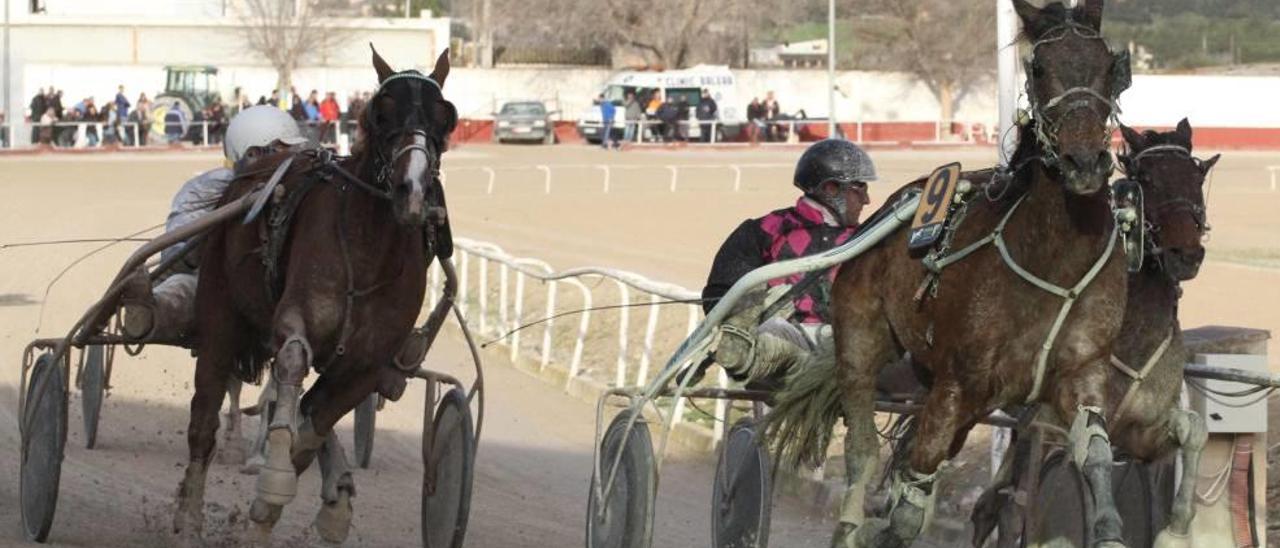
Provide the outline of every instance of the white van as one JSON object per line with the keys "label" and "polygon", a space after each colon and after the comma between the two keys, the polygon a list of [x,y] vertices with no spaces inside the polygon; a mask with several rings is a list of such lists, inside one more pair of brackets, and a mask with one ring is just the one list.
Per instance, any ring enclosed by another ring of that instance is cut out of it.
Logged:
{"label": "white van", "polygon": [[[696,121],[696,108],[701,100],[701,89],[707,89],[717,104],[718,116],[717,140],[736,135],[745,124],[745,107],[736,96],[735,77],[727,65],[698,65],[687,69],[664,71],[626,71],[615,74],[600,92],[608,100],[614,103],[618,108],[613,128],[614,138],[621,140],[624,129],[625,114],[623,105],[627,93],[635,93],[638,98],[647,98],[657,91],[661,91],[663,97],[684,97],[689,105],[689,120],[694,121],[688,127],[686,135],[691,141],[701,138],[701,127]],[[601,113],[598,106],[592,106],[580,114],[577,124],[578,132],[589,142],[598,144],[601,140]]]}

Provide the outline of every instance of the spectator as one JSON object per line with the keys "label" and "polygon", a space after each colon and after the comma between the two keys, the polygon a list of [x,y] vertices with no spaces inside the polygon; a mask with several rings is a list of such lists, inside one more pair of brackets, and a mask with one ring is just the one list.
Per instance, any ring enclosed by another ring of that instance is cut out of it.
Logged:
{"label": "spectator", "polygon": [[242,88],[238,86],[234,88],[230,109],[230,116],[234,117],[239,111],[250,106],[249,99],[242,93]]}
{"label": "spectator", "polygon": [[40,131],[38,141],[43,144],[50,145],[54,144],[55,138],[55,129],[54,124],[58,121],[56,117],[54,109],[48,108],[44,112],[39,121],[40,125]]}
{"label": "spectator", "polygon": [[130,115],[129,120],[135,124],[131,133],[136,134],[139,146],[147,146],[149,137],[152,126],[151,117],[152,113],[151,102],[144,93],[140,93],[139,97],[135,104],[135,109]]}
{"label": "spectator", "polygon": [[119,119],[124,119],[128,116],[131,105],[124,93],[124,85],[118,85],[118,91],[114,99],[115,112]]}
{"label": "spectator", "polygon": [[747,116],[749,123],[749,137],[752,144],[757,142],[761,133],[765,130],[764,115],[764,109],[758,97],[753,97],[747,108]]}
{"label": "spectator", "polygon": [[602,94],[598,96],[598,100],[601,111],[602,121],[601,146],[606,149],[611,148],[616,142],[613,137],[612,130],[616,114],[616,107],[612,101],[607,99]]}
{"label": "spectator", "polygon": [[635,140],[637,129],[643,113],[643,109],[634,92],[627,92],[624,107],[625,125],[623,142],[631,142]]}
{"label": "spectator", "polygon": [[712,97],[709,90],[704,88],[702,89],[700,99],[696,111],[696,117],[701,123],[700,125],[701,141],[705,143],[713,142],[713,135],[715,131],[715,124],[713,123],[718,117],[718,106],[716,102]]}
{"label": "spectator", "polygon": [[268,100],[268,104],[272,105],[287,111],[284,105],[282,104],[280,95],[278,89],[273,89],[271,94]]}
{"label": "spectator", "polygon": [[98,129],[98,124],[100,121],[99,112],[93,102],[93,98],[88,98],[84,108],[83,115],[81,115],[81,121],[86,122],[85,126],[85,138],[88,147],[97,147],[100,141],[100,137]]}
{"label": "spectator", "polygon": [[260,96],[256,104],[258,106],[265,105],[269,104],[266,96]]}
{"label": "spectator", "polygon": [[302,99],[296,95],[292,95],[292,105],[288,112],[295,121],[302,122],[307,119],[307,114]]}
{"label": "spectator", "polygon": [[30,120],[33,125],[31,139],[32,143],[36,143],[40,141],[39,136],[41,129],[38,125],[41,121],[45,112],[48,108],[48,97],[45,92],[44,88],[40,88],[37,94],[31,100],[30,105]]}
{"label": "spectator", "polygon": [[103,106],[100,119],[103,123],[103,138],[102,143],[105,145],[112,145],[120,142],[120,120],[118,114],[118,109],[115,103],[108,103]]}
{"label": "spectator", "polygon": [[[65,119],[64,113],[65,111],[62,101],[63,90],[54,91],[51,87],[48,111],[52,112],[52,122],[55,124]],[[52,137],[54,144],[65,146],[68,133],[74,134],[74,128],[62,127],[54,127]]]}
{"label": "spectator", "polygon": [[211,144],[221,144],[226,130],[228,119],[225,106],[220,101],[215,100],[209,108],[207,119],[210,125],[209,136]]}
{"label": "spectator", "polygon": [[672,142],[677,139],[678,107],[669,96],[657,109],[655,116],[661,123],[659,131],[662,140],[666,142]]}
{"label": "spectator", "polygon": [[175,101],[164,115],[164,133],[169,144],[179,143],[183,135],[183,129],[187,124],[179,102]]}
{"label": "spectator", "polygon": [[10,146],[9,141],[9,136],[13,130],[5,126],[6,120],[5,111],[3,107],[0,107],[0,148],[7,148]]}
{"label": "spectator", "polygon": [[766,93],[766,98],[762,105],[763,109],[763,117],[767,125],[767,139],[770,141],[778,141],[783,139],[781,127],[779,123],[780,115],[780,109],[772,91]]}
{"label": "spectator", "polygon": [[319,109],[320,113],[320,117],[323,122],[323,129],[321,133],[321,141],[328,143],[336,143],[336,125],[339,123],[341,114],[339,105],[336,100],[335,93],[330,91],[326,93],[325,99],[320,105]]}

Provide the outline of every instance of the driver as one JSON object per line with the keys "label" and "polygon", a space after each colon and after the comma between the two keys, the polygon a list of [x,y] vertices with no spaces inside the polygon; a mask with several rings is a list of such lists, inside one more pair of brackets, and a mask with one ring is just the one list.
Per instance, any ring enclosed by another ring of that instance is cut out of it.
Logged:
{"label": "driver", "polygon": [[[230,121],[223,142],[225,165],[200,174],[183,184],[173,199],[165,230],[171,231],[191,223],[213,210],[235,175],[242,173],[258,158],[310,143],[302,135],[296,122],[286,113],[272,106],[260,105],[243,110]],[[123,335],[131,339],[180,340],[190,335],[194,324],[198,252],[192,252],[185,257],[166,278],[153,288],[146,272],[141,270],[130,277],[121,298],[124,308],[122,326]],[[162,260],[183,249],[186,243],[178,243],[161,252]]]}
{"label": "driver", "polygon": [[[858,146],[846,140],[828,139],[813,144],[803,153],[796,166],[793,183],[802,193],[793,207],[776,210],[762,217],[744,221],[727,238],[717,253],[702,294],[705,310],[709,311],[734,283],[751,271],[767,264],[823,252],[843,244],[855,234],[863,208],[869,204],[868,183],[877,179],[876,169],[869,155]],[[769,281],[767,294],[759,291],[746,295],[723,325],[715,359],[734,380],[771,384],[779,380],[791,364],[799,363],[831,338],[828,313],[830,289],[837,270],[833,268],[813,275],[821,277],[808,282],[804,273]],[[786,294],[796,284],[802,284],[781,313],[763,320],[759,316],[771,302]]]}

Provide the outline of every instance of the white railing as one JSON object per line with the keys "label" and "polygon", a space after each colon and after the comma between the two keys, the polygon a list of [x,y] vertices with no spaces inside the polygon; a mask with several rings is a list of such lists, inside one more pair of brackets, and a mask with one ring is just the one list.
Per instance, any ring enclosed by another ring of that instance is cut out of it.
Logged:
{"label": "white railing", "polygon": [[[442,181],[447,186],[451,174],[480,171],[485,177],[485,194],[493,194],[496,186],[498,171],[533,172],[538,174],[545,194],[550,194],[555,186],[553,182],[553,170],[598,170],[601,175],[600,187],[603,193],[609,193],[612,187],[614,171],[639,170],[654,170],[665,175],[671,192],[677,192],[679,185],[681,170],[702,170],[723,171],[730,177],[729,184],[733,192],[741,191],[744,169],[793,169],[793,164],[775,163],[752,163],[748,164],[554,164],[503,166],[463,166],[442,168]],[[575,181],[581,181],[582,177],[571,177]]]}
{"label": "white railing", "polygon": [[[683,322],[681,337],[693,331],[702,317],[701,306],[696,302],[662,305],[670,301],[697,301],[701,294],[680,286],[652,280],[638,274],[611,268],[593,267],[556,271],[544,261],[510,255],[495,244],[455,236],[454,242],[459,278],[457,301],[470,326],[486,337],[501,338],[498,342],[506,346],[513,362],[530,352],[535,352],[539,371],[543,371],[554,361],[563,361],[568,378],[564,387],[567,391],[576,378],[589,373],[583,366],[584,348],[590,340],[608,340],[607,326],[593,329],[591,308],[600,304],[586,280],[610,281],[619,301],[606,304],[617,307],[616,357],[612,373],[604,376],[615,387],[644,385],[650,378],[659,327],[670,329],[674,322]],[[638,293],[637,304],[642,304],[647,294],[647,316],[642,335],[636,341],[630,325],[633,292]],[[578,314],[577,327],[570,344],[555,336],[556,315],[566,313]],[[543,320],[540,341],[531,345],[522,342],[520,327],[527,322]],[[544,285],[543,306],[535,312],[526,305],[532,295],[526,290],[529,278]],[[433,265],[429,275],[431,300],[430,306],[434,307],[442,277],[438,265]],[[572,287],[579,294],[579,302],[565,307],[565,299],[557,298],[563,284]],[[683,306],[686,310],[683,318],[675,319],[661,313],[667,306]],[[726,402],[717,402],[714,416],[719,421],[725,420]],[[682,421],[685,401],[675,403],[674,421]],[[632,351],[639,343],[639,358],[633,371]],[[728,378],[721,372],[718,383],[727,388]],[[491,293],[497,290],[497,303],[490,303]],[[720,429],[713,429],[718,440]],[[497,281],[491,274],[497,269]]]}
{"label": "white railing", "polygon": [[[14,131],[26,131],[33,145],[47,138],[51,144],[60,148],[98,148],[108,145],[108,131],[112,125],[104,121],[61,121],[47,124],[25,122],[16,126],[0,126],[0,148],[14,148]],[[228,121],[218,122],[205,120],[183,122],[178,138],[172,138],[164,131],[165,123],[122,122],[114,125],[115,129],[113,143],[126,148],[138,148],[144,146],[165,145],[176,142],[185,142],[200,145],[216,145],[220,143]],[[339,134],[348,134],[355,129],[355,121],[338,121],[331,124],[321,121],[304,121],[297,123],[304,134],[323,144],[337,144]]]}
{"label": "white railing", "polygon": [[[668,124],[660,120],[646,118],[639,120],[615,120],[612,126],[614,133],[626,131],[627,125],[635,124],[636,128],[628,142],[656,142],[679,141],[721,143],[725,129],[732,128],[755,135],[752,140],[760,142],[795,143],[800,138],[797,130],[809,127],[815,127],[825,134],[830,122],[825,119],[783,119],[753,122],[744,121],[728,122],[720,120],[679,120],[673,124],[679,128],[679,133],[666,131]],[[913,141],[918,143],[993,142],[994,134],[986,124],[956,120],[953,123],[965,129],[950,141],[950,124],[941,120],[925,121],[837,121],[837,132],[842,133],[846,126],[853,126],[850,134],[843,137],[857,143],[875,143],[876,139],[868,139],[866,128],[894,124],[932,123],[932,138]],[[580,126],[589,128],[602,129],[602,122],[592,120],[580,122]],[[899,140],[885,141],[897,144]]]}
{"label": "white railing", "polygon": [[1274,192],[1277,191],[1278,185],[1278,177],[1280,177],[1280,165],[1273,165],[1266,168],[1270,175],[1270,191]]}

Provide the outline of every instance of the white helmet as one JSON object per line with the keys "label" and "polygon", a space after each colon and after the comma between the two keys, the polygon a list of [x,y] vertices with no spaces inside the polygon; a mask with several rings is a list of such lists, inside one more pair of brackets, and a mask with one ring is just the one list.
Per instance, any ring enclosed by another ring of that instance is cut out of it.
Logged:
{"label": "white helmet", "polygon": [[236,165],[251,147],[265,147],[276,141],[292,146],[309,142],[302,136],[296,121],[282,110],[268,105],[259,105],[243,110],[232,118],[224,136],[224,154],[229,162]]}

